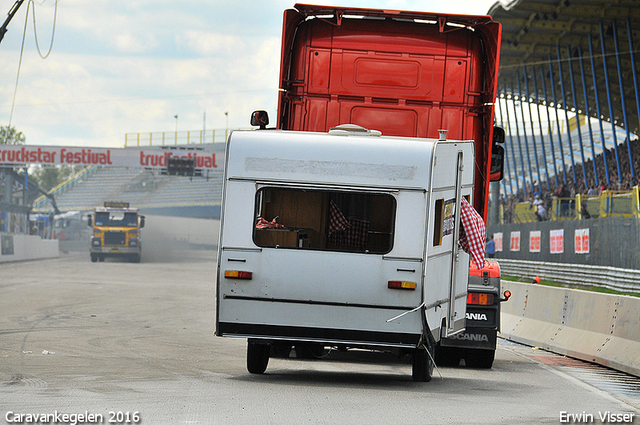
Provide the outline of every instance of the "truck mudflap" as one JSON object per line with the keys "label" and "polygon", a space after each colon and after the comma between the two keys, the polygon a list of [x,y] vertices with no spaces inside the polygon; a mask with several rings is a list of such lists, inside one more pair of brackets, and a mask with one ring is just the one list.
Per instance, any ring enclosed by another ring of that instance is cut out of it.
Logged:
{"label": "truck mudflap", "polygon": [[481,308],[479,307],[467,306],[466,319],[466,329],[482,328],[498,330],[499,328],[499,311],[493,308]]}
{"label": "truck mudflap", "polygon": [[450,337],[441,339],[440,345],[444,347],[481,349],[494,350],[496,349],[497,341],[497,332],[494,330],[482,328],[468,328],[467,330]]}

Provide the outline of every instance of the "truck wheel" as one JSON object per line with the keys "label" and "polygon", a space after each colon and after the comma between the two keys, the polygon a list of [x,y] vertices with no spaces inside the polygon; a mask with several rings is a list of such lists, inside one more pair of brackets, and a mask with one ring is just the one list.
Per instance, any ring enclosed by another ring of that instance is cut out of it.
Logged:
{"label": "truck wheel", "polygon": [[247,368],[250,373],[255,374],[260,374],[264,373],[267,367],[269,359],[270,350],[270,346],[266,344],[260,344],[250,341],[249,340],[247,351]]}
{"label": "truck wheel", "polygon": [[141,259],[141,255],[139,254],[134,254],[131,258],[131,262],[136,263],[140,263]]}
{"label": "truck wheel", "polygon": [[412,377],[414,381],[421,382],[428,382],[431,380],[434,367],[433,361],[427,352],[425,348],[421,347],[414,351],[412,362]]}
{"label": "truck wheel", "polygon": [[472,368],[491,369],[495,356],[495,350],[470,349],[465,357],[465,362],[467,366]]}
{"label": "truck wheel", "polygon": [[98,257],[96,255],[92,254],[91,255],[91,260],[92,262],[96,262],[98,261]]}

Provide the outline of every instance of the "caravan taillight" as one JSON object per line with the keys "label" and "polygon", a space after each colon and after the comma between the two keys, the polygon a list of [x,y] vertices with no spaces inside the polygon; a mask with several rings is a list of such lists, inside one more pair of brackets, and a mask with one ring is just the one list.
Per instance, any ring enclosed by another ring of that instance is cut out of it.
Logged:
{"label": "caravan taillight", "polygon": [[388,281],[388,288],[393,289],[404,289],[415,290],[416,286],[416,282],[402,281]]}
{"label": "caravan taillight", "polygon": [[467,302],[468,305],[494,305],[494,294],[474,293],[468,293]]}
{"label": "caravan taillight", "polygon": [[231,270],[227,270],[226,272],[225,270],[225,278],[236,279],[244,279],[248,280],[252,279],[252,272],[244,271]]}

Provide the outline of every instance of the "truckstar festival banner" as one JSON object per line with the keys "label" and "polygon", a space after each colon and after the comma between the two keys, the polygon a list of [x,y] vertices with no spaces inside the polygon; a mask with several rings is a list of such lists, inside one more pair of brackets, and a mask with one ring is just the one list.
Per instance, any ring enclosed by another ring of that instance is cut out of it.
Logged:
{"label": "truckstar festival banner", "polygon": [[166,168],[169,157],[194,158],[194,169],[212,170],[218,167],[216,153],[222,158],[223,147],[217,151],[209,149],[196,147],[163,149],[157,147],[137,148],[94,148],[47,146],[15,145],[0,145],[0,164],[7,165],[33,164],[54,165],[91,165],[129,167]]}

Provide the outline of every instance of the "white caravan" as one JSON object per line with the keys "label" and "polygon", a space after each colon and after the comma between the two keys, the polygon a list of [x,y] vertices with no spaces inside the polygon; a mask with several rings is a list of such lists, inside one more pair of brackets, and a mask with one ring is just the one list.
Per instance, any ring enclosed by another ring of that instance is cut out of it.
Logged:
{"label": "white caravan", "polygon": [[247,366],[250,373],[264,373],[270,356],[299,357],[322,357],[326,349],[368,349],[412,355],[412,377],[420,382],[432,379],[434,347],[440,338],[456,334],[464,329],[469,256],[459,247],[461,196],[469,200],[473,190],[474,142],[388,137],[354,126],[341,126],[326,133],[275,131],[234,131],[227,141],[217,278],[216,336],[248,338]]}

